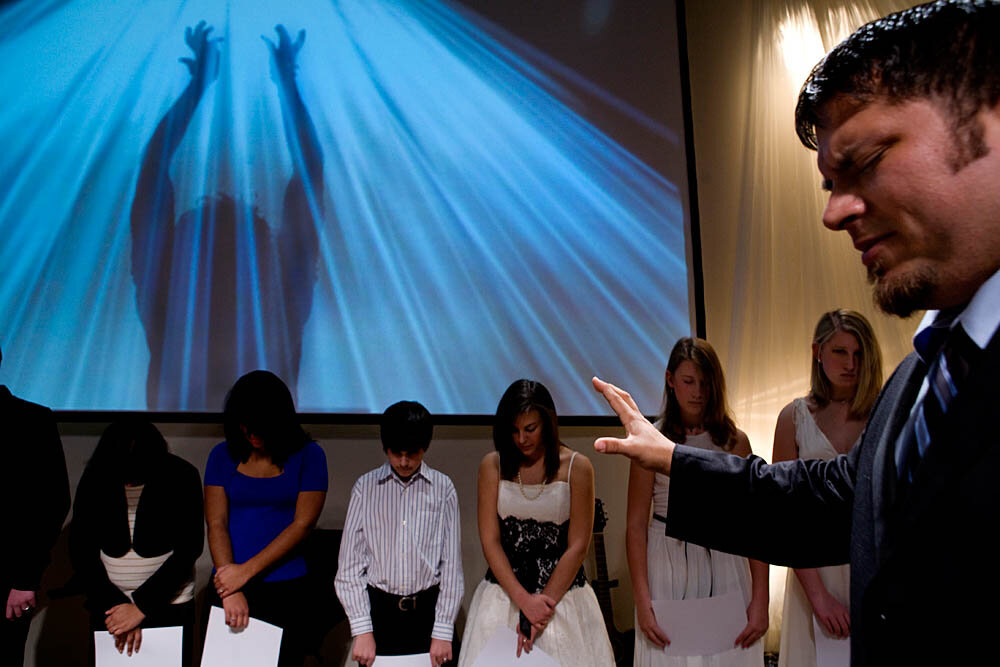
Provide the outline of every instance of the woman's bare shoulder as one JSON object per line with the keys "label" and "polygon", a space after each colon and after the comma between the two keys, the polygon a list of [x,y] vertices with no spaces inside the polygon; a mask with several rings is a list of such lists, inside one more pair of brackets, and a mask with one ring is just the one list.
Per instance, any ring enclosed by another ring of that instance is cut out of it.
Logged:
{"label": "woman's bare shoulder", "polygon": [[499,471],[499,454],[495,451],[490,451],[481,460],[479,467],[480,471]]}
{"label": "woman's bare shoulder", "polygon": [[569,478],[572,482],[576,480],[579,475],[580,479],[593,477],[593,466],[589,458],[584,454],[580,452],[561,445],[560,458],[560,478],[563,479]]}

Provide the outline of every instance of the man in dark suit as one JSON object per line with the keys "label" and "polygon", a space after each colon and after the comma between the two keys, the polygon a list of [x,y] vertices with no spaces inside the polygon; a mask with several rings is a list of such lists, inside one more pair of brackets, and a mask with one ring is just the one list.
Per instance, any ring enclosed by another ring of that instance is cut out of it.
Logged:
{"label": "man in dark suit", "polygon": [[1000,526],[1000,439],[998,434],[1000,357],[1000,103],[1000,3],[982,0],[974,2],[942,2],[916,7],[863,26],[817,65],[802,88],[796,111],[797,132],[805,145],[816,150],[829,200],[822,219],[827,228],[848,231],[873,282],[876,302],[884,311],[904,317],[918,309],[930,309],[914,337],[915,350],[897,368],[883,390],[858,447],[833,461],[795,461],[769,466],[760,459],[719,456],[670,443],[644,419],[627,393],[595,378],[594,382],[627,427],[626,439],[602,438],[594,444],[599,451],[625,454],[643,466],[671,475],[667,535],[777,564],[805,567],[851,562],[851,648],[853,665],[982,664],[1000,659],[992,635],[1000,620],[1000,579],[994,571],[996,537]]}
{"label": "man in dark suit", "polygon": [[0,485],[0,527],[3,537],[3,546],[0,550],[0,589],[6,601],[5,618],[0,620],[0,665],[22,665],[25,641],[36,604],[41,575],[48,563],[52,547],[59,534],[70,505],[69,483],[61,441],[51,412],[48,408],[14,397],[5,385],[0,385],[0,454],[3,458],[3,481]]}

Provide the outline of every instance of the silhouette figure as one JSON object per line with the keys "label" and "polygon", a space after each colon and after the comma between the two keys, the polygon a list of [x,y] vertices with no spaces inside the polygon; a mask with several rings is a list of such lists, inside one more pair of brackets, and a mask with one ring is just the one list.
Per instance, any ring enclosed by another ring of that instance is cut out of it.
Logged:
{"label": "silhouette figure", "polygon": [[256,368],[267,368],[286,380],[294,392],[297,383],[303,329],[310,313],[317,272],[317,224],[323,200],[323,157],[314,126],[296,85],[296,57],[306,39],[302,29],[293,42],[283,25],[276,26],[277,44],[262,36],[271,53],[272,78],[279,91],[285,136],[295,170],[285,190],[280,223],[274,229],[251,207],[220,193],[203,199],[199,207],[185,212],[175,221],[174,189],[169,176],[170,162],[206,89],[216,80],[219,68],[219,38],[209,38],[212,29],[203,22],[185,31],[185,40],[194,56],[181,59],[191,74],[190,82],[159,123],[144,153],[131,213],[132,248],[131,269],[136,288],[137,305],[151,355],[147,379],[147,408],[159,410],[203,409],[221,404],[232,379]]}

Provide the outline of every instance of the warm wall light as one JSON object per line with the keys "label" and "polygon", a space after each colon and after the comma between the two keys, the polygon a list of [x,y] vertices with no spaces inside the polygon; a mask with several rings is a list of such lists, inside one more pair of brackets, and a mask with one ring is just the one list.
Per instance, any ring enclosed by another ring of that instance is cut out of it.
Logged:
{"label": "warm wall light", "polygon": [[812,68],[824,56],[825,51],[815,15],[810,7],[804,7],[796,11],[790,11],[784,20],[778,25],[778,43],[788,73],[793,81],[803,82]]}

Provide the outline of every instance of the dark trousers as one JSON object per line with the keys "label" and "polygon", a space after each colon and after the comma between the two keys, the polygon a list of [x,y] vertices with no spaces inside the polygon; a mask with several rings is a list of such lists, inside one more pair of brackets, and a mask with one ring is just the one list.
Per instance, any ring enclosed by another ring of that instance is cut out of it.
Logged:
{"label": "dark trousers", "polygon": [[[140,625],[142,629],[149,628],[172,627],[179,626],[183,628],[182,651],[182,667],[190,667],[193,663],[193,637],[195,613],[195,602],[192,600],[185,603],[166,605],[161,608],[149,611]],[[105,611],[91,611],[90,628],[92,632],[106,631],[105,620],[106,616]],[[92,640],[89,644],[90,656],[89,664],[94,665],[94,644]]]}
{"label": "dark trousers", "polygon": [[429,652],[439,588],[435,586],[410,596],[397,596],[368,585],[368,591],[376,650],[376,654],[385,656],[419,654]]}
{"label": "dark trousers", "polygon": [[[4,617],[0,617],[0,665],[14,667],[20,667],[24,661],[24,648],[31,622],[32,614],[28,613],[19,618],[9,620]],[[6,605],[6,596],[3,601]]]}
{"label": "dark trousers", "polygon": [[[247,583],[241,591],[247,598],[250,616],[283,629],[279,657],[278,667],[301,667],[308,652],[313,649],[314,635],[311,614],[314,596],[308,585],[308,576],[273,583],[254,579]],[[209,605],[223,607],[221,601],[210,584],[207,597]],[[204,614],[207,623],[208,614]]]}

